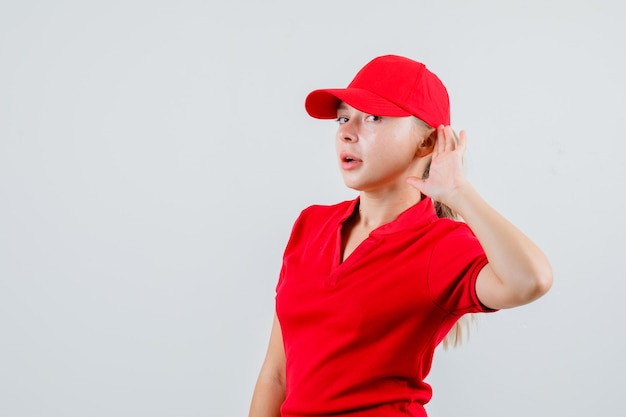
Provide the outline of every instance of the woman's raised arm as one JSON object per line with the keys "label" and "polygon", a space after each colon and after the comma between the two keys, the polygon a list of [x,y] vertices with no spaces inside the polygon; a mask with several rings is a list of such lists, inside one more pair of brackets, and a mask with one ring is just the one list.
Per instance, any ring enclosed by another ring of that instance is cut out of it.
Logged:
{"label": "woman's raised arm", "polygon": [[552,284],[552,271],[549,261],[541,250],[524,234],[488,204],[465,178],[462,167],[462,159],[465,151],[466,139],[465,132],[461,131],[457,144],[455,132],[449,126],[437,128],[437,142],[434,147],[429,177],[425,180],[411,177],[407,181],[434,200],[440,201],[458,212],[474,233],[483,247],[489,262],[478,275],[476,286],[477,297],[485,306],[495,309],[510,308],[528,303],[540,297],[548,291]]}

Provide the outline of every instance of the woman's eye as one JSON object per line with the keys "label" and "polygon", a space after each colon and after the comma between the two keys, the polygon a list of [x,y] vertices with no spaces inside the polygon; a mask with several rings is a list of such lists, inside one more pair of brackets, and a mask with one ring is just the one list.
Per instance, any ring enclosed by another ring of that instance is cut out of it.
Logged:
{"label": "woman's eye", "polygon": [[343,124],[347,122],[349,118],[341,116],[336,119],[336,120],[339,124]]}
{"label": "woman's eye", "polygon": [[380,116],[372,115],[368,115],[366,118],[366,120],[376,122],[374,121],[379,121],[383,118]]}

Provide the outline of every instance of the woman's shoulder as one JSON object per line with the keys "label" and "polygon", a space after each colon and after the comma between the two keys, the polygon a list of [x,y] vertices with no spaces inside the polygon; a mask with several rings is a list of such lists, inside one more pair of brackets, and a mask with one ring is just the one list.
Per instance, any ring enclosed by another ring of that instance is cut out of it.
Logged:
{"label": "woman's shoulder", "polygon": [[312,230],[320,231],[328,227],[333,228],[348,218],[354,209],[357,200],[349,200],[338,203],[329,205],[319,204],[310,205],[301,211],[293,225],[292,233],[296,235],[304,235],[308,233]]}
{"label": "woman's shoulder", "polygon": [[310,217],[315,218],[319,217],[323,218],[348,216],[352,213],[357,202],[357,200],[348,200],[333,204],[314,204],[309,206],[302,210],[299,217],[304,218]]}
{"label": "woman's shoulder", "polygon": [[477,240],[473,232],[467,224],[463,220],[446,218],[437,218],[433,223],[431,232],[437,234],[439,237],[437,247],[445,246],[451,242],[454,242],[459,240],[464,241],[468,239],[471,240]]}

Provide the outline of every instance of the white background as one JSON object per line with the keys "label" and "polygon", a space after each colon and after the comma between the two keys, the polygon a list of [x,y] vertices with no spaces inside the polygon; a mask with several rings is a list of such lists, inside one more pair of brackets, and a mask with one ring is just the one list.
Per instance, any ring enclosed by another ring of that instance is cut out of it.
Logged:
{"label": "white background", "polygon": [[309,119],[302,106],[310,89],[346,86],[359,68],[377,55],[394,53],[425,62],[445,82],[451,95],[453,126],[468,132],[467,174],[488,201],[535,240],[552,260],[556,280],[551,292],[534,304],[480,318],[467,344],[458,350],[438,352],[429,381],[435,388],[428,410],[432,416],[623,416],[623,392],[626,382],[623,299],[626,288],[624,222],[626,81],[624,6],[617,1],[356,1],[65,1],[1,0],[0,5],[0,416],[246,416],[254,383],[265,352],[273,311],[274,287],[291,225],[302,208],[314,203],[333,203],[355,196],[342,185],[333,154],[334,123]]}

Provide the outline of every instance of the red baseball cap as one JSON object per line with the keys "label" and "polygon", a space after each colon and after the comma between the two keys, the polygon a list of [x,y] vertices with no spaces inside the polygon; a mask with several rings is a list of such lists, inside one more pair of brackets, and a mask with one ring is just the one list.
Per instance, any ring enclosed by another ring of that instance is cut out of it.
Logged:
{"label": "red baseball cap", "polygon": [[324,89],[312,91],[306,98],[305,107],[310,116],[321,119],[332,119],[337,117],[337,106],[342,101],[362,112],[379,116],[390,116],[394,117],[415,116],[433,127],[450,124],[450,109],[448,93],[440,79],[423,64],[404,57],[393,55],[385,55],[373,59],[360,70],[346,89]]}

